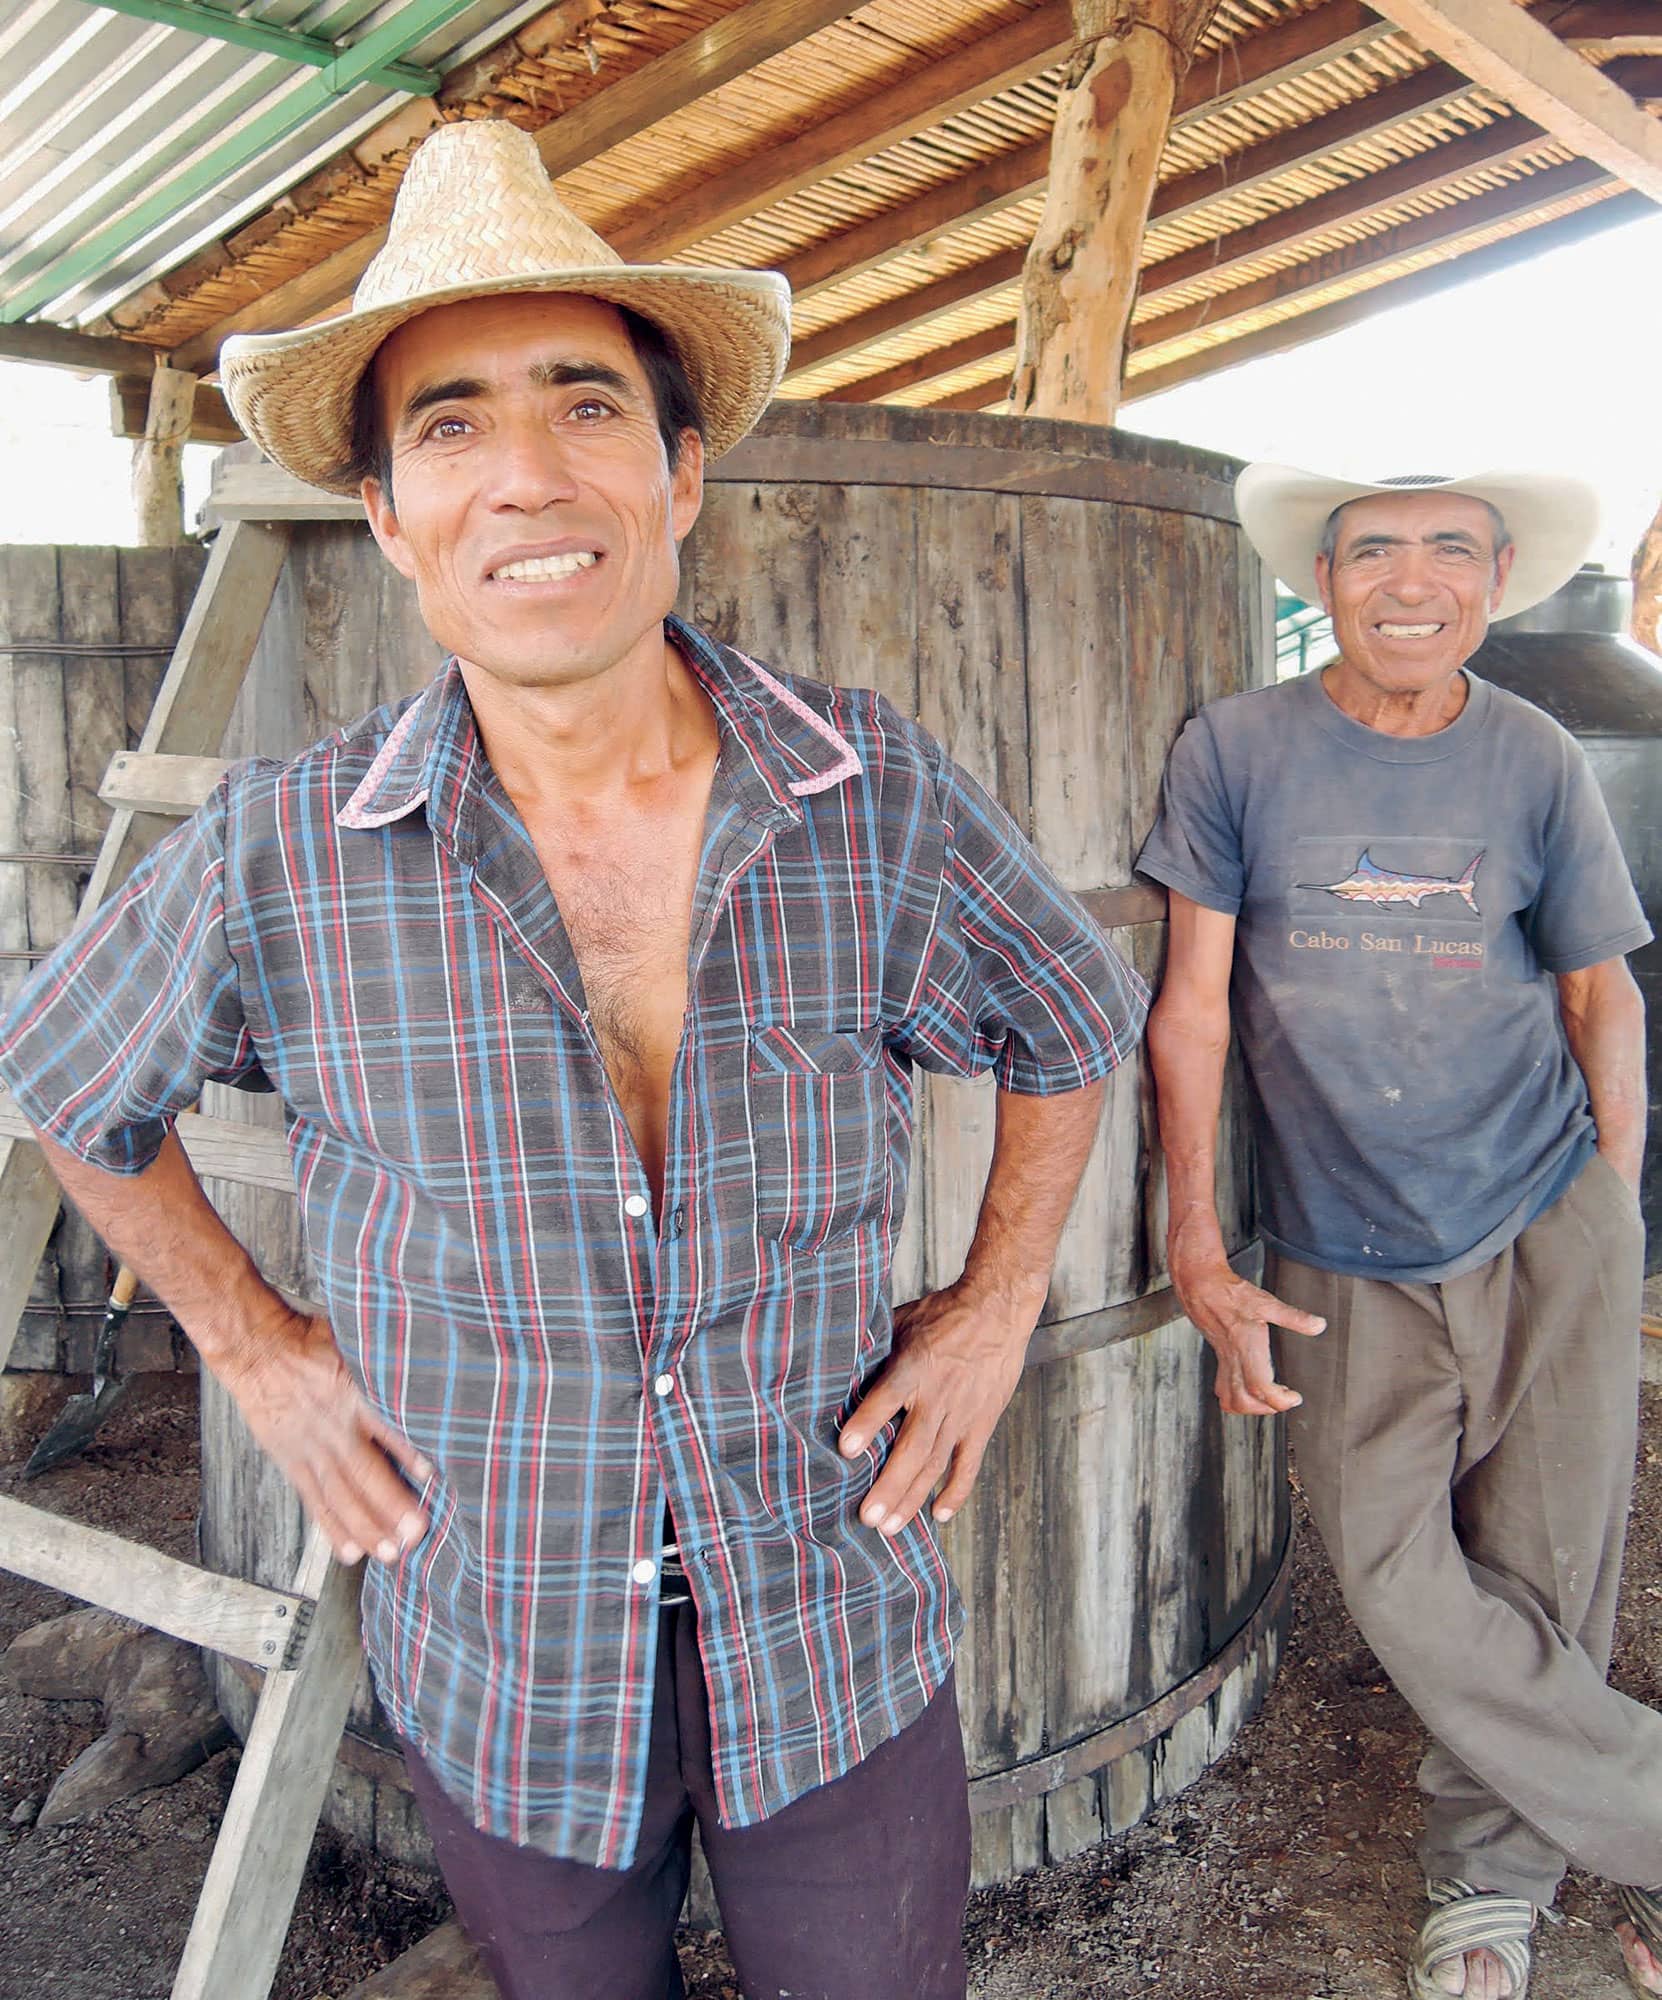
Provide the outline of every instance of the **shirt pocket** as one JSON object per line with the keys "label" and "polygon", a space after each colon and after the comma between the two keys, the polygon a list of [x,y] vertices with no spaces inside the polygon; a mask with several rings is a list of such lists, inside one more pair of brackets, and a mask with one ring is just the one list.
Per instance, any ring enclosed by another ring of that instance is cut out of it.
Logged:
{"label": "shirt pocket", "polygon": [[759,1226],[763,1234],[794,1249],[812,1251],[884,1214],[888,1197],[887,1089],[881,1030],[876,1027],[841,1032],[778,1023],[751,1030],[747,1083]]}

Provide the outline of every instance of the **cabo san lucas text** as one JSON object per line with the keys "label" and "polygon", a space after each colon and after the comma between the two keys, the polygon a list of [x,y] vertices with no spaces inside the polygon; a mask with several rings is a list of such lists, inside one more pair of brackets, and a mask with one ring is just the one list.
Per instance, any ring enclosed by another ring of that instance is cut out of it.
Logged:
{"label": "cabo san lucas text", "polygon": [[1289,943],[1295,949],[1331,952],[1358,949],[1363,952],[1379,952],[1429,957],[1442,961],[1454,960],[1476,964],[1484,958],[1485,946],[1482,940],[1467,938],[1443,938],[1419,932],[1408,934],[1379,934],[1364,930],[1353,939],[1349,934],[1329,932],[1324,928],[1314,930],[1295,928],[1289,934]]}

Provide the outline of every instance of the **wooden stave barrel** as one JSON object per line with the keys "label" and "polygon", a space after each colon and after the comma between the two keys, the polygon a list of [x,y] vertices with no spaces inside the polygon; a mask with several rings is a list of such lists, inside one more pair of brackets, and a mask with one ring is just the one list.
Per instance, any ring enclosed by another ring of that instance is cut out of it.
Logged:
{"label": "wooden stave barrel", "polygon": [[[866,406],[782,403],[709,474],[703,515],[684,553],[680,609],[776,668],[878,686],[999,794],[1068,885],[1085,893],[1144,976],[1157,978],[1164,935],[1145,891],[1128,891],[1135,848],[1153,818],[1165,753],[1187,713],[1272,672],[1270,590],[1233,517],[1230,462],[1183,447],[1080,426]],[[1001,1880],[1128,1827],[1217,1757],[1263,1698],[1283,1637],[1289,1522],[1281,1425],[1220,1415],[1203,1344],[1163,1291],[1163,1208],[1145,1058],[1115,1079],[1027,1372],[988,1454],[974,1498],[944,1536],[969,1612],[958,1677],[975,1812],[975,1880]],[[300,527],[226,750],[281,754],[426,679],[438,658],[405,587],[356,527]],[[921,1078],[914,1184],[895,1258],[897,1299],[950,1280],[961,1266],[992,1141],[992,1088]],[[210,1389],[204,1411],[204,1559],[278,1583],[298,1550],[299,1513],[274,1473],[253,1468],[233,1411]],[[404,1859],[424,1852],[396,1759],[364,1686],[330,1805],[334,1822]],[[241,1188],[214,1190],[230,1220],[280,1283],[307,1288],[292,1201]],[[1231,1244],[1246,1248],[1251,1228],[1250,1170],[1239,1077],[1228,1092],[1220,1153],[1220,1205]],[[221,1701],[240,1725],[253,1704],[243,1670],[220,1665]],[[276,1107],[225,1091],[214,1108],[268,1119]]]}

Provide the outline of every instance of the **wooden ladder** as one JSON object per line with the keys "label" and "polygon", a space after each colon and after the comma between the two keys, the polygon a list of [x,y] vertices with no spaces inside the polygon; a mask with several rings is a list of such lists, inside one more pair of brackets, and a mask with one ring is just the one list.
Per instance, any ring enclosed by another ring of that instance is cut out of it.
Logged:
{"label": "wooden ladder", "polygon": [[[172,1990],[173,2000],[265,2000],[277,1968],[360,1666],[359,1572],[335,1565],[325,1538],[311,1529],[290,1591],[273,1590],[217,1574],[8,1498],[0,1498],[0,1567],[265,1670],[263,1686]],[[233,516],[222,526],[136,752],[114,758],[99,795],[114,811],[79,909],[83,919],[106,899],[171,824],[201,803],[226,766],[218,753],[288,551],[288,527],[278,521]],[[10,1096],[0,1090],[0,1212],[7,1224],[0,1256],[0,1367],[4,1366],[61,1203],[56,1182]],[[178,1120],[179,1136],[198,1173],[292,1192],[293,1184],[282,1135],[194,1112]]]}

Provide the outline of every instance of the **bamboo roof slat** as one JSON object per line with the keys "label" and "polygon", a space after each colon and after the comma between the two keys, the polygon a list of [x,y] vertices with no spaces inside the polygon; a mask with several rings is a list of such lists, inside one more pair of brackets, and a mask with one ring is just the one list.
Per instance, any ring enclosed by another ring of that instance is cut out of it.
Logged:
{"label": "bamboo roof slat", "polygon": [[891,89],[1035,15],[1051,12],[1029,0],[973,0],[950,9],[920,6],[913,0],[877,0],[710,94],[621,147],[600,155],[562,178],[562,192],[610,237],[626,237],[644,202],[671,206],[695,186],[750,162],[759,184],[764,181],[772,155],[834,119],[858,110],[880,91]]}

